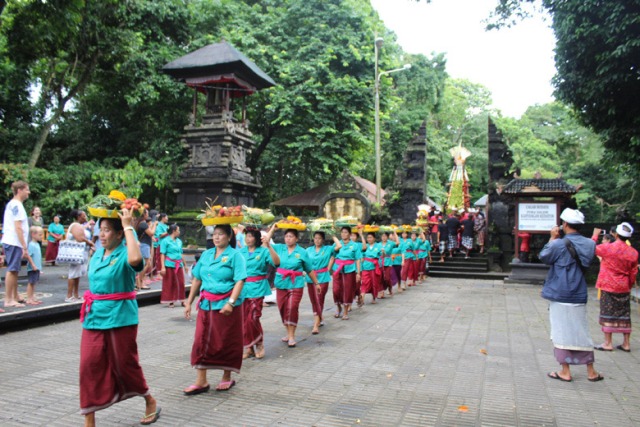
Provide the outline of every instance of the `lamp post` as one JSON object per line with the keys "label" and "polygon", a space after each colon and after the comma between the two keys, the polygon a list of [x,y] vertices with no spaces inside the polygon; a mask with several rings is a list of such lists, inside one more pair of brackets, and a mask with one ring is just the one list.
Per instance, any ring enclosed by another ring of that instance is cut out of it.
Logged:
{"label": "lamp post", "polygon": [[376,179],[376,201],[379,205],[381,202],[381,171],[380,126],[380,112],[379,99],[380,77],[394,72],[406,70],[411,68],[411,64],[406,64],[401,68],[380,72],[378,66],[379,50],[383,42],[382,38],[379,37],[375,39],[374,49],[375,51],[375,83],[374,81],[375,95],[374,99],[375,103],[375,127],[374,131],[375,135],[375,157]]}

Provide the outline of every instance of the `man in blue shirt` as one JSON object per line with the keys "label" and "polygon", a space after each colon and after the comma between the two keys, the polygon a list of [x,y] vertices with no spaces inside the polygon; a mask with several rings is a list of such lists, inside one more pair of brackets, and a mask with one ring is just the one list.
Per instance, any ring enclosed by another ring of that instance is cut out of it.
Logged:
{"label": "man in blue shirt", "polygon": [[568,382],[572,381],[570,365],[587,364],[588,381],[599,381],[604,379],[593,367],[594,360],[593,343],[589,331],[586,307],[587,299],[587,284],[585,278],[585,272],[595,256],[595,242],[579,234],[580,227],[584,224],[584,215],[577,210],[567,208],[561,214],[563,237],[558,226],[551,228],[549,241],[544,247],[539,255],[540,261],[551,266],[542,291],[542,297],[550,301],[549,310],[551,329],[551,338],[553,342],[555,357],[562,367],[561,371],[547,373],[550,378]]}

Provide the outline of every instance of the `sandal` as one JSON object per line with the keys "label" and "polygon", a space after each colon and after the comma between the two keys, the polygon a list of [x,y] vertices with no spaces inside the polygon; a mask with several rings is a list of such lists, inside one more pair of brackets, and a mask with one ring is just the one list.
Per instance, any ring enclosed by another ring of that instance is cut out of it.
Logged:
{"label": "sandal", "polygon": [[256,359],[260,359],[264,358],[265,354],[265,349],[263,344],[261,344],[256,346],[255,357]]}
{"label": "sandal", "polygon": [[210,385],[208,384],[204,386],[199,386],[195,384],[193,384],[183,390],[184,394],[190,396],[208,392],[210,389]]}
{"label": "sandal", "polygon": [[[159,419],[161,411],[161,407],[157,407],[156,411],[150,414],[146,414],[140,422],[141,425],[149,425],[154,423]],[[149,418],[152,417],[152,419],[147,421],[148,417]]]}
{"label": "sandal", "polygon": [[228,391],[237,383],[233,380],[230,381],[222,381],[217,385],[216,390],[217,391]]}

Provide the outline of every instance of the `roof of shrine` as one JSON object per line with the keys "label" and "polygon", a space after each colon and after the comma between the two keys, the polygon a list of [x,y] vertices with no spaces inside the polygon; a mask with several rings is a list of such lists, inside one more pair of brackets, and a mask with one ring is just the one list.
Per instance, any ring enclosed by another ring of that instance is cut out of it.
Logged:
{"label": "roof of shrine", "polygon": [[166,73],[175,78],[193,84],[198,81],[202,83],[210,83],[214,81],[228,81],[230,75],[248,84],[259,90],[277,85],[272,79],[254,63],[229,43],[223,40],[222,42],[208,45],[168,63],[161,69]]}
{"label": "roof of shrine", "polygon": [[503,188],[503,192],[507,194],[574,194],[579,190],[574,186],[559,178],[549,179],[524,179],[516,178],[511,181]]}

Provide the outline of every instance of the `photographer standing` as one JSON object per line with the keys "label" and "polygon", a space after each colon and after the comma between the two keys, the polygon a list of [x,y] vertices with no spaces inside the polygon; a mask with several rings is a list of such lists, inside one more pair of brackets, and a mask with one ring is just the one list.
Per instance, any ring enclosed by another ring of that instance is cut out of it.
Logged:
{"label": "photographer standing", "polygon": [[[577,210],[567,208],[561,214],[562,225],[553,227],[550,232],[550,239],[539,255],[540,260],[550,267],[541,295],[549,301],[549,310],[551,333],[556,360],[563,367],[561,371],[547,373],[550,378],[567,382],[572,381],[570,365],[587,365],[588,380],[594,382],[604,379],[593,367],[594,361],[593,342],[589,333],[586,305],[587,301],[587,286],[585,274],[595,255],[595,244],[592,240],[580,235],[579,231],[584,222],[584,215]],[[565,235],[561,238],[561,229]]]}

